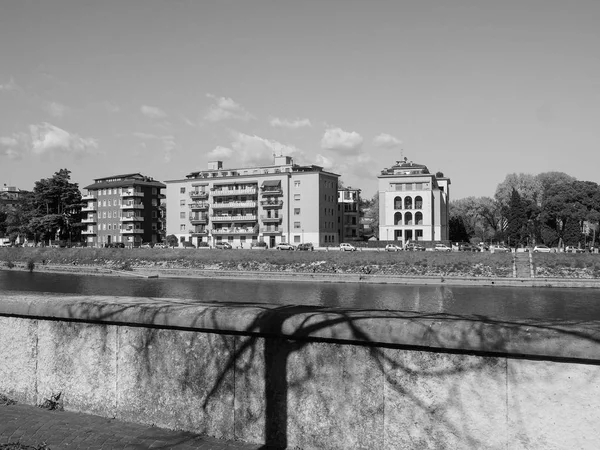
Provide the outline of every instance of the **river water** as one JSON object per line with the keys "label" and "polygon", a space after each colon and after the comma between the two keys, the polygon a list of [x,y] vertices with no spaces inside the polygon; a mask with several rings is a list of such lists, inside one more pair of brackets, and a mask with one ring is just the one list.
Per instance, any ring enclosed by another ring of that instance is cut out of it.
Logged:
{"label": "river water", "polygon": [[20,291],[113,296],[125,296],[188,299],[193,302],[224,302],[302,305],[385,310],[413,311],[462,315],[473,315],[503,320],[526,319],[600,320],[600,290],[585,288],[547,288],[476,286],[408,285],[263,281],[208,279],[138,278],[41,273],[17,271],[0,271],[0,291]]}

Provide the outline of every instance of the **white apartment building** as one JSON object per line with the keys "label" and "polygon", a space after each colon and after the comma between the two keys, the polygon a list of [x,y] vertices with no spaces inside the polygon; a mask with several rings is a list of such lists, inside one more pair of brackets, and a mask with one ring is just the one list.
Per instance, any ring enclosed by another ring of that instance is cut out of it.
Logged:
{"label": "white apartment building", "polygon": [[233,247],[250,248],[252,244],[263,241],[271,248],[282,242],[295,244],[311,242],[316,246],[334,245],[338,243],[337,231],[337,186],[339,175],[324,171],[322,167],[313,165],[305,166],[296,165],[290,156],[275,156],[273,165],[230,169],[225,169],[221,161],[209,162],[207,170],[189,173],[184,179],[165,181],[166,189],[167,214],[166,221],[167,235],[176,235],[179,241],[212,246],[220,241],[229,242]]}
{"label": "white apartment building", "polygon": [[447,241],[449,237],[448,211],[450,179],[442,176],[438,177],[430,173],[425,165],[416,164],[404,157],[404,161],[397,161],[395,165],[390,168],[383,169],[378,177],[379,207],[379,240],[398,241],[402,246],[412,240],[421,241]]}

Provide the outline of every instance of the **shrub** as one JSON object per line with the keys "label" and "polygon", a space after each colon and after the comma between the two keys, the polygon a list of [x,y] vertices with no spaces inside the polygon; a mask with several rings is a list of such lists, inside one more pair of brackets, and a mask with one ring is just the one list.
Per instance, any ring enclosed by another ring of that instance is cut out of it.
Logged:
{"label": "shrub", "polygon": [[197,246],[198,248],[203,247],[209,247],[209,246],[208,242],[201,241],[203,242],[198,242]]}
{"label": "shrub", "polygon": [[29,259],[27,262],[26,266],[29,271],[29,272],[33,272],[34,268],[35,268],[35,264],[33,259]]}
{"label": "shrub", "polygon": [[14,268],[14,266],[15,266],[13,262],[9,260],[9,261],[6,262],[6,266],[10,269]]}

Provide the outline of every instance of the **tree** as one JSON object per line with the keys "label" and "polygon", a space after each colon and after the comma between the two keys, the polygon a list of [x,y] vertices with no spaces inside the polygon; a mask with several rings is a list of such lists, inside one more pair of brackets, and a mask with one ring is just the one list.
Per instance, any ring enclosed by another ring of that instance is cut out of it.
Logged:
{"label": "tree", "polygon": [[525,206],[521,200],[521,197],[515,188],[513,188],[510,201],[504,214],[507,220],[507,226],[505,232],[505,234],[510,243],[514,244],[515,247],[523,242],[528,235],[527,227],[528,221],[528,215]]}
{"label": "tree", "polygon": [[370,201],[365,201],[365,212],[364,216],[366,220],[369,224],[371,228],[372,232],[375,237],[379,238],[379,194],[377,191]]}
{"label": "tree", "polygon": [[463,217],[459,216],[455,216],[449,218],[449,235],[450,241],[455,242],[469,242],[470,238],[469,234],[466,229]]}
{"label": "tree", "polygon": [[495,200],[499,203],[502,208],[506,208],[510,204],[513,188],[517,191],[522,200],[537,204],[541,201],[542,195],[542,183],[537,177],[529,174],[522,173],[518,174],[514,173],[506,176],[505,180],[498,185],[495,194]]}
{"label": "tree", "polygon": [[166,241],[168,246],[173,247],[178,246],[178,237],[173,234],[166,236]]}

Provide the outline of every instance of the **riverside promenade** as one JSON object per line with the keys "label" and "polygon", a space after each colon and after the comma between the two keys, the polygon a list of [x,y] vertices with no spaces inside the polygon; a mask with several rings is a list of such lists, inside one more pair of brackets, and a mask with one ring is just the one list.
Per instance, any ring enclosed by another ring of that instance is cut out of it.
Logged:
{"label": "riverside promenade", "polygon": [[250,450],[267,449],[264,445],[250,444],[239,442],[222,440],[181,431],[175,431],[120,421],[87,414],[54,410],[49,410],[22,404],[0,404],[0,449],[38,449],[50,450],[73,449],[121,449],[136,450],[147,449],[206,450]]}

